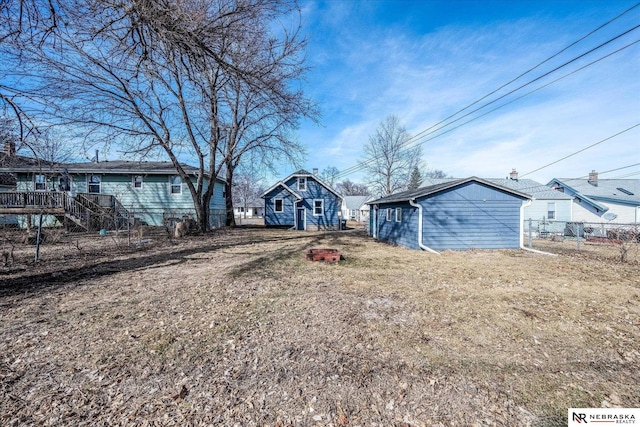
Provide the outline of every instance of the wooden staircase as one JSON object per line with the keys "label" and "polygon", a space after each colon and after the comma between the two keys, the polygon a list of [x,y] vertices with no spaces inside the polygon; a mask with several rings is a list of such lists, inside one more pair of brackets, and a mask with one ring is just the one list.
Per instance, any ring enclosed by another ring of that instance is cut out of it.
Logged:
{"label": "wooden staircase", "polygon": [[129,213],[113,195],[107,195],[80,193],[73,197],[64,192],[31,191],[29,192],[12,192],[0,193],[0,214],[18,215],[31,214],[40,214],[51,215],[57,218],[66,228],[87,231],[94,231],[102,229],[116,229],[125,226],[130,219]]}

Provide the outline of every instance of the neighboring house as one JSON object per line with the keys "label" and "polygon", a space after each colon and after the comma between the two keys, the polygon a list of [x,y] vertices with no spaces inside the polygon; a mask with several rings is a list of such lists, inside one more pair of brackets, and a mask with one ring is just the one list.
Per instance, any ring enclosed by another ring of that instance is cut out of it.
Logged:
{"label": "neighboring house", "polygon": [[[572,211],[573,197],[553,189],[536,181],[529,179],[519,179],[517,171],[513,170],[508,178],[485,178],[486,181],[527,194],[531,196],[531,202],[526,204],[523,211],[524,229],[527,232],[529,228],[529,219],[532,219],[532,227],[534,231],[551,232],[557,233],[564,231],[565,223],[572,220]],[[429,179],[429,184],[439,184],[456,180],[452,178],[445,179]]]}
{"label": "neighboring house", "polygon": [[271,186],[263,195],[265,212],[265,226],[274,226],[289,227],[302,230],[339,229],[341,224],[341,215],[342,197],[328,185],[322,182],[316,174],[312,174],[304,170],[300,170]]}
{"label": "neighboring house", "polygon": [[446,250],[520,248],[522,244],[523,232],[522,212],[531,195],[476,177],[455,180],[399,193],[368,202],[372,209],[370,217],[370,234],[378,240],[411,248],[437,251]]}
{"label": "neighboring house", "polygon": [[368,222],[369,218],[369,205],[366,203],[373,198],[370,196],[343,196],[342,213],[342,217],[347,220],[359,222]]}
{"label": "neighboring house", "polygon": [[[5,192],[14,191],[16,187],[16,178],[14,174],[3,172],[5,173],[0,173],[0,193]],[[14,156],[14,148],[13,144],[6,143],[3,150],[0,153],[0,168],[6,164],[9,165],[9,159]],[[18,223],[18,218],[14,215],[0,214],[0,228],[5,227],[17,227]]]}
{"label": "neighboring house", "polygon": [[[97,217],[117,216],[119,221],[132,221],[150,225],[162,225],[168,220],[180,219],[184,216],[196,217],[193,201],[187,186],[177,174],[173,165],[169,162],[106,161],[99,162],[54,164],[35,161],[27,158],[15,159],[9,166],[0,167],[0,172],[14,173],[17,179],[16,191],[0,197],[0,211],[11,211],[28,215],[45,210],[47,225],[58,225],[62,222],[70,221],[86,229],[94,228],[90,222]],[[214,227],[225,225],[224,181],[217,179],[210,206],[210,224]],[[198,169],[184,164],[183,168],[194,183],[197,179]]]}
{"label": "neighboring house", "polygon": [[640,179],[599,179],[597,171],[591,171],[588,179],[554,178],[549,182],[548,186],[573,198],[573,207],[572,220],[576,222],[591,222],[621,224],[640,224]]}
{"label": "neighboring house", "polygon": [[234,211],[234,216],[242,218],[262,218],[264,215],[264,200],[251,200],[245,204],[247,205],[241,207],[242,203],[235,204]]}

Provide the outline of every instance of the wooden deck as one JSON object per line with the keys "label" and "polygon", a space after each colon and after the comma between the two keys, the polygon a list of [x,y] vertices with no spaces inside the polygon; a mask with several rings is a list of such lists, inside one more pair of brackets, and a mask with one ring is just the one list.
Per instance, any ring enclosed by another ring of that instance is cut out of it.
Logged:
{"label": "wooden deck", "polygon": [[66,193],[58,192],[35,191],[33,192],[4,192],[0,193],[0,214],[32,214],[47,213],[56,214],[65,213],[65,207],[69,204],[67,200],[69,197]]}
{"label": "wooden deck", "polygon": [[115,197],[110,195],[78,194],[74,197],[65,192],[49,191],[29,191],[25,192],[6,192],[0,193],[0,215],[18,215],[41,214],[53,215],[59,218],[64,217],[79,226],[87,230],[97,227],[104,228],[110,223],[117,223],[127,219],[128,214]]}

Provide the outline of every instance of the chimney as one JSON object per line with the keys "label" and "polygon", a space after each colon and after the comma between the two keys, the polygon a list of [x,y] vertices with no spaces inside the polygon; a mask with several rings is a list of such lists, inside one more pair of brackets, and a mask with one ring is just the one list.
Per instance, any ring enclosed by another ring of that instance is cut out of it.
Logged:
{"label": "chimney", "polygon": [[318,168],[313,168],[313,175],[317,177],[318,175]]}
{"label": "chimney", "polygon": [[594,170],[592,170],[589,174],[588,183],[594,186],[598,186],[598,173]]}
{"label": "chimney", "polygon": [[518,180],[518,173],[516,169],[514,168],[513,168],[509,175],[509,176],[511,180]]}
{"label": "chimney", "polygon": [[5,142],[4,146],[4,150],[7,156],[14,156],[16,151],[15,143],[13,142]]}
{"label": "chimney", "polygon": [[95,151],[95,155],[94,159],[93,159],[95,163],[99,163],[99,150],[96,149]]}

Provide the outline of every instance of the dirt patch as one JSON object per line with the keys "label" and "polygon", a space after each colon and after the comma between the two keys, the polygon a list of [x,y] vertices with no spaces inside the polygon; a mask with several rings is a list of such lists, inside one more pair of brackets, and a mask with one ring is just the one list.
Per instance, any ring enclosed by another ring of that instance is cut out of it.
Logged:
{"label": "dirt patch", "polygon": [[[376,243],[357,231],[324,233],[242,229],[130,247],[103,238],[78,242],[83,251],[66,242],[45,250],[40,264],[29,263],[28,251],[16,257],[23,270],[6,268],[0,278],[0,341],[4,349],[0,361],[2,425],[317,425],[322,426],[457,425],[566,425],[567,407],[640,406],[640,289],[637,266],[568,256],[550,257],[522,251],[446,252],[439,256]],[[346,259],[334,265],[305,261],[305,251],[313,247],[338,248]]]}

